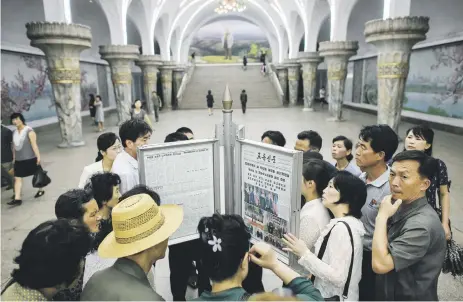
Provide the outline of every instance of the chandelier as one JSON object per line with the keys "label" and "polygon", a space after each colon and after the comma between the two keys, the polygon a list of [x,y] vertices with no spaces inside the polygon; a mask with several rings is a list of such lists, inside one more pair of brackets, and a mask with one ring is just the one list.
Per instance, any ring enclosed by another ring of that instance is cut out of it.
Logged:
{"label": "chandelier", "polygon": [[242,12],[246,9],[245,0],[219,0],[219,6],[214,11],[218,14],[224,14],[232,12]]}

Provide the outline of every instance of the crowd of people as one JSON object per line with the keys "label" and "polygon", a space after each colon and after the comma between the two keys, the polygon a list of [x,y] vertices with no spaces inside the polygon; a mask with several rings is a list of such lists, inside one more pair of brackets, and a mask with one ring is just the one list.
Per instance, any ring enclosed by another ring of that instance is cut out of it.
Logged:
{"label": "crowd of people", "polygon": [[[428,126],[415,126],[405,133],[405,149],[395,155],[399,144],[399,136],[387,125],[371,125],[361,129],[355,146],[350,138],[340,135],[330,140],[333,162],[326,161],[320,153],[323,139],[315,130],[304,131],[298,134],[294,149],[303,152],[300,223],[299,236],[279,231],[271,232],[282,240],[282,249],[296,256],[300,267],[292,268],[277,260],[277,253],[264,241],[252,245],[251,236],[241,215],[214,215],[200,219],[197,228],[200,239],[169,245],[170,287],[174,301],[184,301],[187,287],[195,276],[194,286],[198,288],[198,301],[287,300],[319,301],[324,300],[437,300],[437,284],[446,253],[446,241],[451,238],[449,215],[450,209],[449,180],[445,163],[432,157],[434,133]],[[72,300],[164,300],[157,291],[154,279],[156,261],[165,257],[169,237],[182,225],[183,209],[179,205],[163,204],[161,197],[147,186],[140,184],[138,166],[137,149],[148,144],[153,130],[140,111],[141,105],[136,101],[132,119],[120,125],[118,135],[111,132],[101,134],[97,140],[97,156],[94,162],[84,167],[77,187],[61,194],[55,202],[55,219],[40,224],[28,234],[15,260],[16,266],[2,294],[2,299],[19,301]],[[41,161],[33,130],[28,128],[22,115],[13,115],[11,119],[17,128],[12,135],[15,198],[9,204],[20,203],[21,178],[29,175]],[[270,269],[282,282],[283,288],[274,293],[265,292],[262,280],[262,268]],[[262,135],[261,142],[285,147],[286,139],[281,132],[269,130]],[[165,137],[165,143],[194,139],[193,130],[183,127]],[[10,166],[4,166],[2,153],[2,175]]]}

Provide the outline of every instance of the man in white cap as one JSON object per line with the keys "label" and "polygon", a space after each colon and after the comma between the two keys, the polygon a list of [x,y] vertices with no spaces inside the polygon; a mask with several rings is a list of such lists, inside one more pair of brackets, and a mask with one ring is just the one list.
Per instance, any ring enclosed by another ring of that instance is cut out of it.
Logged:
{"label": "man in white cap", "polygon": [[82,293],[81,300],[86,301],[106,300],[117,301],[158,301],[164,299],[153,290],[147,278],[147,274],[156,261],[165,257],[169,237],[179,228],[183,219],[183,209],[176,205],[168,205],[158,206],[148,194],[139,194],[124,200],[114,207],[112,213],[112,219],[113,231],[101,243],[98,250],[99,256],[103,258],[118,258],[114,265],[94,274],[87,283]]}

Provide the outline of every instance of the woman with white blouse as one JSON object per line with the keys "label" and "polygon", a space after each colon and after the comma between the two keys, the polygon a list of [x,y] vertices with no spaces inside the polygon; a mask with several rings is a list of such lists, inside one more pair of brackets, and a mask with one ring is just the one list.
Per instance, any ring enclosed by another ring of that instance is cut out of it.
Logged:
{"label": "woman with white blouse", "polygon": [[[308,248],[304,241],[291,234],[286,234],[283,240],[288,247],[284,249],[300,257],[299,263],[312,274],[314,285],[321,293],[325,299],[337,297],[340,301],[347,300],[356,301],[359,297],[359,282],[361,277],[363,250],[363,236],[365,232],[364,226],[360,220],[361,214],[361,209],[365,202],[367,193],[365,184],[357,177],[346,171],[340,171],[329,183],[322,196],[323,205],[330,210],[334,217],[322,232],[315,244],[315,254]],[[350,283],[346,282],[350,273]]]}
{"label": "woman with white blouse", "polygon": [[315,243],[319,237],[321,232],[329,223],[331,218],[327,209],[323,204],[321,197],[331,178],[323,160],[315,159],[310,159],[303,167],[303,177],[301,187],[301,192],[304,198],[304,202],[300,214],[300,226],[299,235],[309,249],[313,251]]}
{"label": "woman with white blouse", "polygon": [[111,132],[109,132],[100,135],[97,140],[98,154],[95,163],[89,165],[84,168],[80,178],[79,185],[78,187],[82,189],[88,183],[90,178],[93,174],[105,172],[110,172],[112,168],[113,163],[116,157],[122,150],[122,146],[120,140],[116,134]]}

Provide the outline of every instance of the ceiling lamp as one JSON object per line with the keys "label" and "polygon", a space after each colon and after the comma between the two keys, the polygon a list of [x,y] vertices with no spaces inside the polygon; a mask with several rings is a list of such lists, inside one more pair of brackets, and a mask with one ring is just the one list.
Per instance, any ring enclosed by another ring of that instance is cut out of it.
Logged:
{"label": "ceiling lamp", "polygon": [[219,6],[214,11],[218,14],[224,14],[232,12],[242,12],[246,9],[245,0],[219,0]]}

